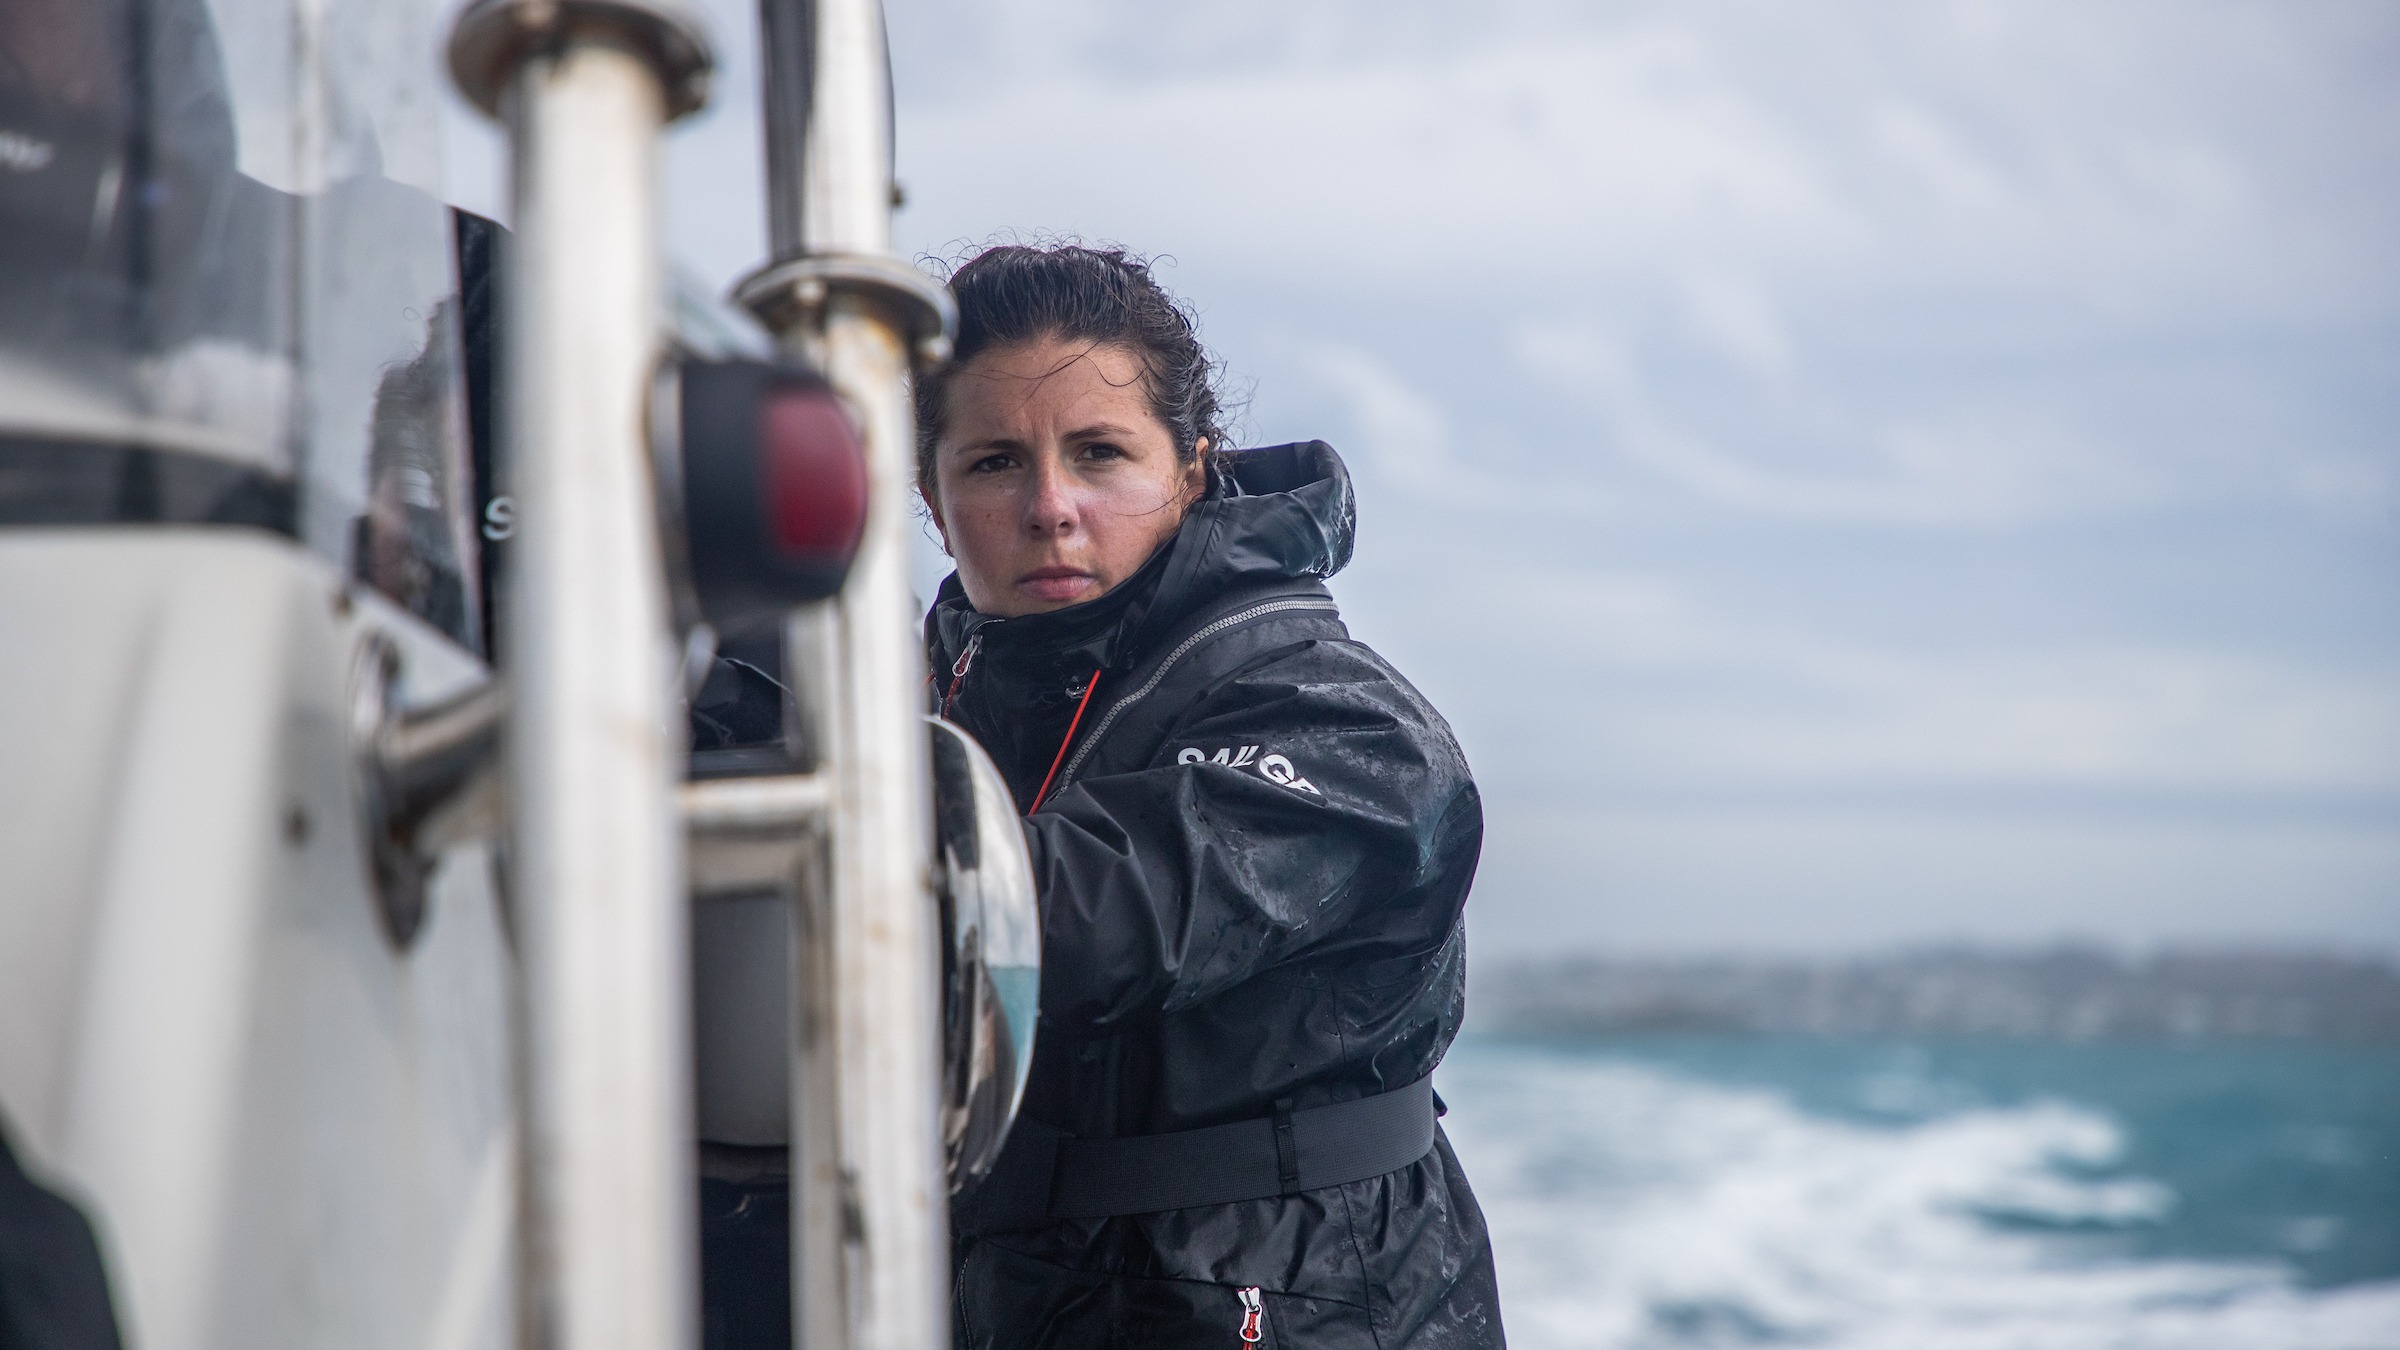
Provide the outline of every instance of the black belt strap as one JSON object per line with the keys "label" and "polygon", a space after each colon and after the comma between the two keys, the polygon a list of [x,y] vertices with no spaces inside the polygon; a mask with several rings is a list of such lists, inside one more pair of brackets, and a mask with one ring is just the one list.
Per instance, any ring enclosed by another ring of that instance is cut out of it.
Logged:
{"label": "black belt strap", "polygon": [[1078,1140],[1029,1117],[1015,1122],[1006,1153],[983,1188],[981,1227],[1000,1229],[1046,1218],[1090,1218],[1155,1212],[1292,1194],[1372,1178],[1413,1164],[1434,1148],[1437,1102],[1429,1077],[1390,1092],[1316,1108],[1293,1110],[1284,1098],[1271,1116],[1171,1134]]}

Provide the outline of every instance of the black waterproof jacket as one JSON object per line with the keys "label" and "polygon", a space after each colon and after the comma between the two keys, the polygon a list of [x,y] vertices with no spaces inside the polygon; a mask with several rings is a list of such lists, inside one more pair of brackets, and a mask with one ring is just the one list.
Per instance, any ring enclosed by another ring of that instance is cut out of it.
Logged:
{"label": "black waterproof jacket", "polygon": [[[1398,672],[1347,632],[1323,584],[1351,555],[1354,507],[1347,473],[1330,447],[1314,442],[1220,456],[1208,496],[1143,570],[1097,601],[1050,613],[1004,620],[976,613],[951,577],[926,621],[937,698],[991,752],[1025,808],[1056,764],[1052,790],[1026,822],[1043,908],[1042,1016],[1024,1114],[1077,1138],[1160,1134],[1265,1117],[1280,1098],[1301,1110],[1390,1091],[1429,1075],[1456,1033],[1463,1009],[1462,911],[1481,846],[1480,798],[1447,724]],[[973,1190],[955,1206],[959,1345],[974,1347],[1242,1347],[1242,1289],[1263,1291],[1263,1344],[1330,1350],[1501,1346],[1491,1252],[1480,1212],[1446,1140],[1415,1164],[1364,1181],[1254,1201],[1101,1219],[1029,1220]],[[1099,682],[1062,757],[1069,725],[1095,672]]]}

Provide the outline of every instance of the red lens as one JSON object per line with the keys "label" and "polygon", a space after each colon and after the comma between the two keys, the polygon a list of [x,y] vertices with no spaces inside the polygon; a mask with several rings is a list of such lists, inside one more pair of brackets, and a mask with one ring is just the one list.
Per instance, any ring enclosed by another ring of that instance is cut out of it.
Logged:
{"label": "red lens", "polygon": [[761,405],[759,442],[763,500],[771,545],[790,560],[846,564],[859,545],[865,524],[867,485],[863,451],[847,415],[831,393],[823,389],[787,388],[770,390]]}

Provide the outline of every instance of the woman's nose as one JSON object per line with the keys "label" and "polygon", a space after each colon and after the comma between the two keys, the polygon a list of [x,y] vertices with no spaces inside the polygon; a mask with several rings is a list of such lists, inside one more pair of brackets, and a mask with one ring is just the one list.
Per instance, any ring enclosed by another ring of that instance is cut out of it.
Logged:
{"label": "woman's nose", "polygon": [[1046,461],[1037,463],[1026,505],[1026,525],[1030,533],[1043,537],[1071,533],[1076,525],[1078,514],[1070,477],[1056,464]]}

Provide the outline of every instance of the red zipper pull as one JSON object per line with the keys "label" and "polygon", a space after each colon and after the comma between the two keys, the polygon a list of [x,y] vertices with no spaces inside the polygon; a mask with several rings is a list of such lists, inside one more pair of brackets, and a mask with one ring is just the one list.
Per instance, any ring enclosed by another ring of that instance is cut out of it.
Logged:
{"label": "red zipper pull", "polygon": [[1260,1287],[1245,1287],[1236,1291],[1244,1311],[1240,1332],[1241,1341],[1254,1345],[1263,1339],[1263,1303]]}
{"label": "red zipper pull", "polygon": [[944,695],[941,711],[946,718],[951,712],[960,687],[979,650],[983,637],[979,630],[970,638],[953,667],[953,678]]}

